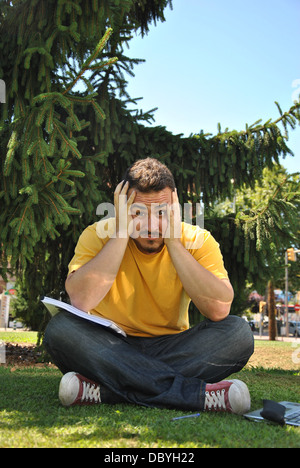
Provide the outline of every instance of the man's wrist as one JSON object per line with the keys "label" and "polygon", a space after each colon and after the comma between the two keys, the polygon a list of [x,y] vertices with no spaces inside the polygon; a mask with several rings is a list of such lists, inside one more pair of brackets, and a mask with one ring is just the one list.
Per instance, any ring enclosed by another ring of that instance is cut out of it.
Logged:
{"label": "man's wrist", "polygon": [[129,239],[129,235],[128,230],[116,230],[114,236],[115,238],[120,239],[124,239],[128,241]]}
{"label": "man's wrist", "polygon": [[180,238],[165,238],[164,241],[168,249],[168,250],[173,249],[175,249],[182,245],[181,240]]}

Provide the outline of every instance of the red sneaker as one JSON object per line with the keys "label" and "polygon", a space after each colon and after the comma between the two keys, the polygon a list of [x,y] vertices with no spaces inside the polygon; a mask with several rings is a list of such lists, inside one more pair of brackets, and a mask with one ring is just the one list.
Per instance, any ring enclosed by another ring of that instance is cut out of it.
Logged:
{"label": "red sneaker", "polygon": [[248,388],[245,383],[239,380],[226,380],[213,384],[206,384],[205,398],[204,411],[225,411],[236,414],[244,414],[250,410],[251,402],[250,394]]}
{"label": "red sneaker", "polygon": [[97,404],[101,403],[100,390],[100,385],[88,379],[77,373],[73,372],[68,372],[70,373],[65,374],[61,380],[59,388],[59,398],[61,402],[64,406],[85,405]]}

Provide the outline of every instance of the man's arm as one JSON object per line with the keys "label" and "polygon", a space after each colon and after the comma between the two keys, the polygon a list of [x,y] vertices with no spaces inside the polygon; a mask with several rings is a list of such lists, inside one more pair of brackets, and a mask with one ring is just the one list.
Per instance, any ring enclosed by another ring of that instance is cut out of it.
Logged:
{"label": "man's arm", "polygon": [[[110,239],[96,256],[87,263],[74,272],[69,275],[66,281],[66,290],[70,298],[72,305],[84,311],[89,311],[98,305],[108,292],[112,286],[120,267],[128,242],[129,235],[127,229],[123,232],[120,231],[122,225],[119,218],[119,213],[127,215],[129,221],[131,218],[129,214],[130,207],[134,200],[135,196],[135,191],[131,194],[127,202],[125,196],[128,189],[128,183],[122,188],[123,182],[118,185],[115,192],[114,200],[116,215],[116,236]],[[122,206],[118,205],[122,203]]]}
{"label": "man's arm", "polygon": [[171,234],[175,232],[176,225],[180,220],[176,211],[176,205],[178,202],[177,194],[173,193],[173,207],[170,211],[170,226],[168,238],[164,239],[174,266],[182,283],[183,287],[188,295],[202,314],[213,321],[219,321],[225,318],[229,314],[234,295],[233,288],[228,280],[219,278],[199,264],[189,252],[185,248],[182,244],[180,238]]}

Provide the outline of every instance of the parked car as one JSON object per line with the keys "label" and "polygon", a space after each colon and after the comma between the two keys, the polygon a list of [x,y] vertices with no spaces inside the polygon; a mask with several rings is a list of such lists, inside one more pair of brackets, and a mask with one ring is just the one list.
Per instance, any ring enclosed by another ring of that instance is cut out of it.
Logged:
{"label": "parked car", "polygon": [[252,331],[253,332],[258,331],[259,329],[259,322],[257,321],[252,320],[248,322],[250,327]]}
{"label": "parked car", "polygon": [[289,324],[289,333],[296,337],[299,337],[300,335],[300,322],[292,321],[290,321]]}

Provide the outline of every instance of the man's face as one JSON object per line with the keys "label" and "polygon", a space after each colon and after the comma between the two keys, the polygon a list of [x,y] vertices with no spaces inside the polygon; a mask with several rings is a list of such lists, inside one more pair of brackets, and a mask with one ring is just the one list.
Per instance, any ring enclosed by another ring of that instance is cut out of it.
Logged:
{"label": "man's face", "polygon": [[[168,187],[160,191],[156,192],[143,193],[136,190],[136,195],[131,210],[134,226],[134,231],[132,236],[135,243],[140,251],[147,254],[156,253],[160,251],[163,247],[164,243],[163,237],[168,226],[168,210],[167,206],[172,204],[172,190]],[[132,188],[128,192],[128,199],[132,192]]]}

